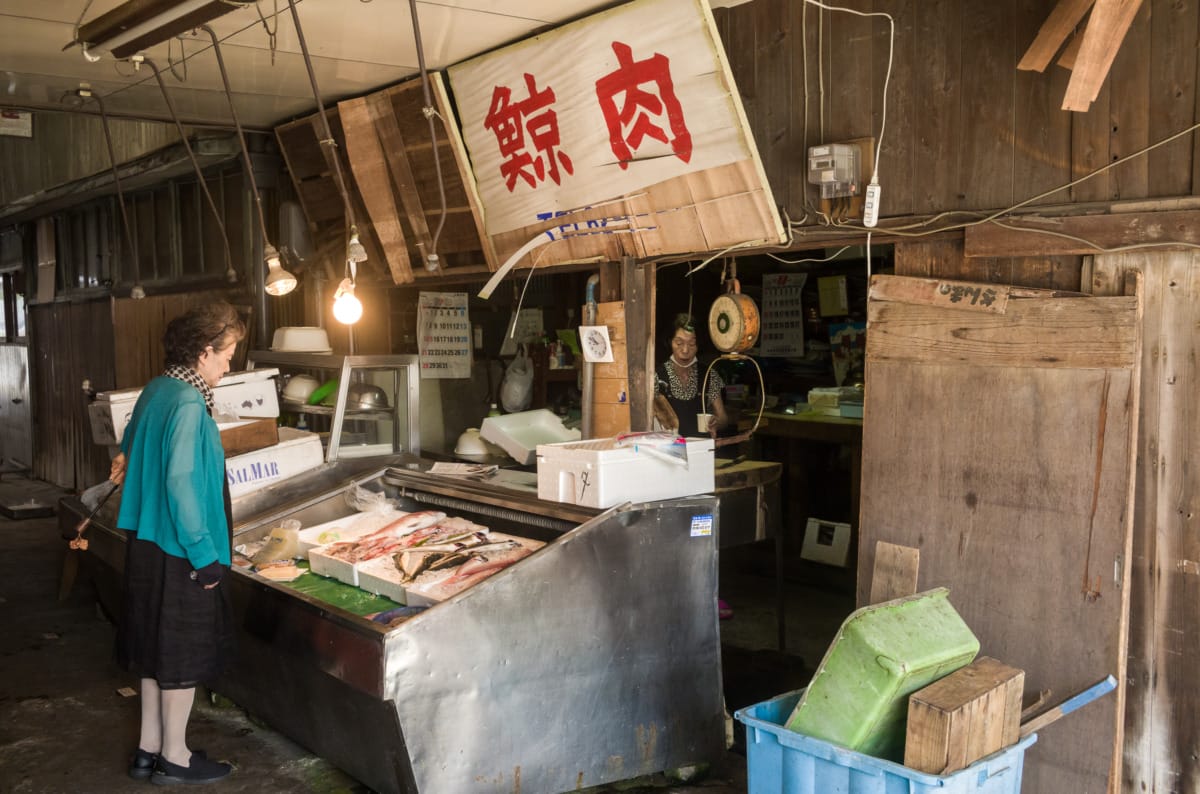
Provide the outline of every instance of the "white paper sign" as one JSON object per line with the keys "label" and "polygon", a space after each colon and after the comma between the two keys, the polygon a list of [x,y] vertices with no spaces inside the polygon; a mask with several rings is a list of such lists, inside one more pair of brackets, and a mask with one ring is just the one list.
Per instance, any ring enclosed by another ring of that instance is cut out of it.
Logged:
{"label": "white paper sign", "polygon": [[421,292],[419,296],[417,328],[421,378],[433,379],[469,378],[471,373],[472,355],[471,346],[472,334],[467,305],[467,293],[451,293]]}
{"label": "white paper sign", "polygon": [[544,332],[543,323],[543,314],[541,308],[527,308],[519,311],[515,317],[511,319],[500,350],[500,356],[516,355],[520,345],[540,338]]}
{"label": "white paper sign", "polygon": [[801,295],[808,274],[790,273],[763,276],[763,300],[762,327],[760,335],[761,355],[765,357],[798,357],[804,355],[803,310]]}
{"label": "white paper sign", "polygon": [[491,235],[535,224],[572,209],[595,205],[677,176],[751,158],[717,34],[706,0],[638,0],[449,68],[463,132],[486,214],[486,231]]}

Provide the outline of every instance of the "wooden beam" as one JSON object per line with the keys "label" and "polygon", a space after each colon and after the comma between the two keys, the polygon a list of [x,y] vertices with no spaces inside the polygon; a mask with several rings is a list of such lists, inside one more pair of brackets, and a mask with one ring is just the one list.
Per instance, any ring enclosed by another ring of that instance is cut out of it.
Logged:
{"label": "wooden beam", "polygon": [[1009,220],[1002,226],[992,223],[966,228],[964,253],[966,257],[1007,257],[1097,254],[1112,249],[1143,244],[1153,244],[1155,248],[1180,250],[1200,244],[1200,211],[1176,211],[1048,218],[1044,217],[1025,217]]}
{"label": "wooden beam", "polygon": [[633,432],[652,430],[654,367],[653,355],[654,351],[653,337],[655,324],[655,266],[651,263],[641,263],[631,257],[625,257],[622,261],[623,285],[627,347],[630,415],[630,428]]}
{"label": "wooden beam", "polygon": [[1035,38],[1017,66],[1021,70],[1044,71],[1066,39],[1096,0],[1061,0],[1046,19]]}
{"label": "wooden beam", "polygon": [[346,143],[347,157],[354,178],[395,284],[406,284],[413,282],[413,274],[406,241],[384,165],[385,157],[367,101],[361,97],[338,103],[338,107]]}
{"label": "wooden beam", "polygon": [[[403,138],[391,99],[391,92],[375,92],[367,98],[368,107],[383,149],[392,178],[414,234],[416,247],[423,258],[432,252],[432,242],[423,205],[415,181]],[[435,151],[431,156],[438,156]]]}
{"label": "wooden beam", "polygon": [[1074,67],[1062,108],[1074,111],[1086,111],[1098,95],[1123,39],[1139,10],[1142,0],[1096,0]]}
{"label": "wooden beam", "polygon": [[1057,61],[1058,65],[1068,70],[1073,70],[1078,57],[1079,50],[1083,40],[1086,29],[1086,23],[1073,35]]}

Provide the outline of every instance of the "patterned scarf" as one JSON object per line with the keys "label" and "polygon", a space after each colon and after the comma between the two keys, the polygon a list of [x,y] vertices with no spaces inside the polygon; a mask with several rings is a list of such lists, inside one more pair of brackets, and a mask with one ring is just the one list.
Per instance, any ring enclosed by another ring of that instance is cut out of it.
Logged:
{"label": "patterned scarf", "polygon": [[171,365],[163,372],[163,376],[174,378],[195,387],[203,396],[210,415],[214,409],[214,398],[212,389],[196,370],[180,365]]}

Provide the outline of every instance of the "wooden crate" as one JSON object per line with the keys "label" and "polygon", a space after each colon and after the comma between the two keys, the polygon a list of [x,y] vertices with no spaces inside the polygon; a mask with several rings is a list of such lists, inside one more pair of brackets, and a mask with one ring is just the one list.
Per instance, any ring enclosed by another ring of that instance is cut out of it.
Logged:
{"label": "wooden crate", "polygon": [[980,657],[973,663],[912,694],[909,703],[904,760],[905,766],[931,774],[947,774],[964,768],[981,758],[1017,742],[1025,673],[989,657]]}
{"label": "wooden crate", "polygon": [[264,418],[225,426],[220,431],[221,442],[227,458],[259,450],[279,443],[277,421],[273,418]]}

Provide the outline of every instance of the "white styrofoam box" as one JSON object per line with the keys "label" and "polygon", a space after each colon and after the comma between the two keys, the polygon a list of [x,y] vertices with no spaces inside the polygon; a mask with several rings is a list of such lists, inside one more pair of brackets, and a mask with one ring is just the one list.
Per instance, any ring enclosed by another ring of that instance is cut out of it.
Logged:
{"label": "white styrofoam box", "polygon": [[577,440],[582,436],[579,430],[566,428],[559,417],[546,408],[535,410],[484,418],[480,428],[480,436],[485,440],[498,445],[519,463],[527,465],[534,461],[538,446]]}
{"label": "white styrofoam box", "polygon": [[328,547],[317,547],[309,550],[310,570],[314,573],[335,579],[343,583],[355,586],[359,586],[358,569],[358,564],[333,557],[325,552]]}
{"label": "white styrofoam box", "polygon": [[[449,585],[445,583],[454,576],[458,569],[454,568],[448,570],[424,574],[405,587],[405,602],[407,606],[435,605],[478,583]],[[544,542],[497,532],[490,532],[487,543],[494,543],[509,540],[517,541],[531,551],[535,551],[545,546]]]}
{"label": "white styrofoam box", "polygon": [[826,521],[810,517],[807,522],[806,529],[802,543],[801,558],[841,567],[846,566],[851,533],[850,524]]}
{"label": "white styrofoam box", "polygon": [[299,542],[300,556],[305,557],[311,549],[332,543],[354,541],[406,515],[405,511],[389,510],[353,513],[344,517],[313,526],[302,528],[299,534]]}
{"label": "white styrofoam box", "polygon": [[651,501],[711,492],[714,487],[714,442],[710,439],[687,439],[687,462],[684,466],[664,459],[662,453],[633,446],[618,446],[614,438],[537,446],[538,498],[604,509],[628,501]]}
{"label": "white styrofoam box", "polygon": [[274,418],[279,416],[279,408],[276,381],[279,371],[275,367],[239,372],[232,372],[225,375],[213,391],[214,401],[218,410],[245,418]]}
{"label": "white styrofoam box", "polygon": [[125,428],[130,420],[134,407],[142,389],[116,390],[97,394],[96,400],[88,405],[88,409],[93,439],[95,443],[108,446],[116,445],[120,443]]}
{"label": "white styrofoam box", "polygon": [[405,589],[401,581],[401,572],[396,568],[392,554],[357,564],[358,580],[358,587],[375,595],[383,596],[403,605],[407,605]]}
{"label": "white styrofoam box", "polygon": [[226,459],[226,470],[231,497],[235,499],[319,466],[323,461],[323,450],[318,434],[281,426],[279,433],[280,442],[272,446]]}

